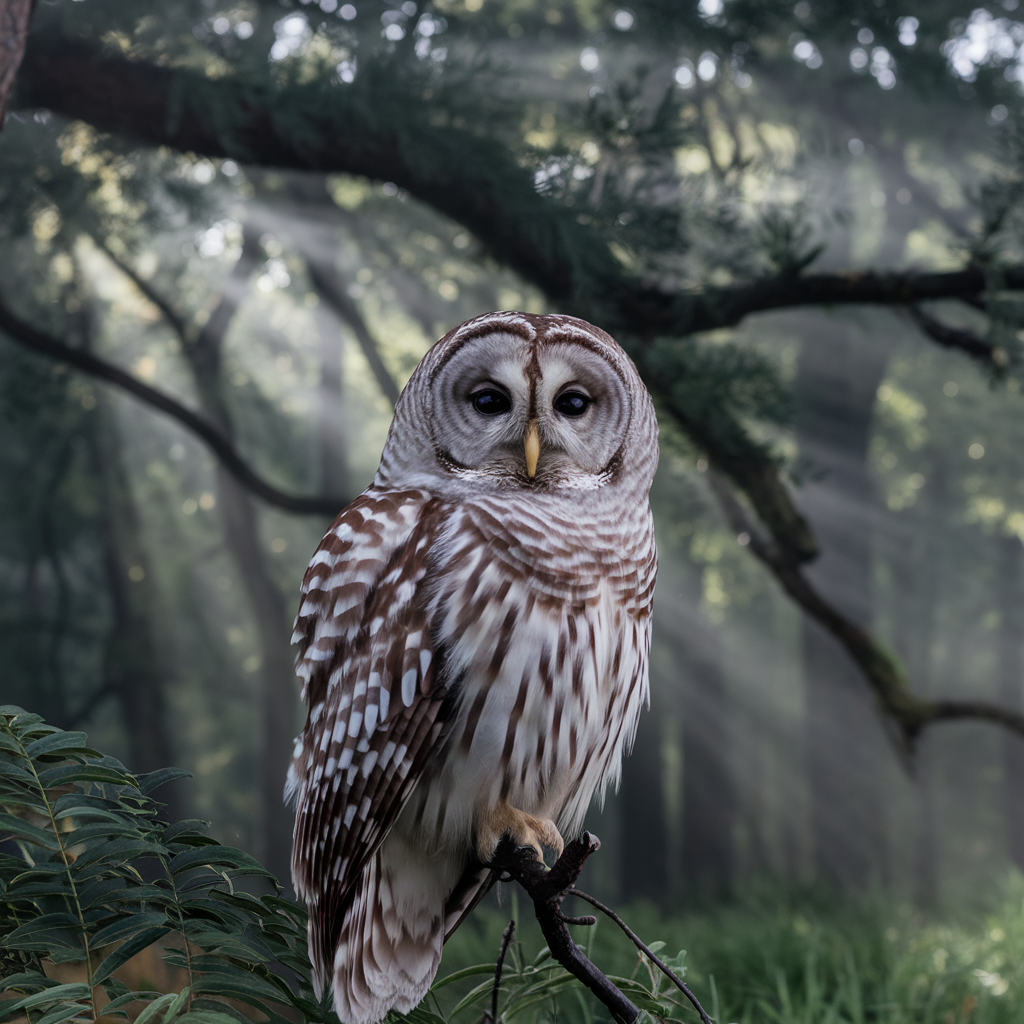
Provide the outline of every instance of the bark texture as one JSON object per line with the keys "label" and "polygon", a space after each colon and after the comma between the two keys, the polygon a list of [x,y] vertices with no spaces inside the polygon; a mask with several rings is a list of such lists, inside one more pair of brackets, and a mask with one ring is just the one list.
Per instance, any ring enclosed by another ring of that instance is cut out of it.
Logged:
{"label": "bark texture", "polygon": [[16,77],[23,58],[32,9],[32,0],[0,0],[0,130],[4,124]]}

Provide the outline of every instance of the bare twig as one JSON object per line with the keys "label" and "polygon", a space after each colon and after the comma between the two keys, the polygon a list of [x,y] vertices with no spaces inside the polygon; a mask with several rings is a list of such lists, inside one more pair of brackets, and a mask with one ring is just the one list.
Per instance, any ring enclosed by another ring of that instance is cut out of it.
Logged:
{"label": "bare twig", "polygon": [[649,959],[669,978],[691,1003],[695,1008],[704,1024],[712,1024],[711,1020],[696,997],[685,983],[635,934],[615,912],[592,896],[573,887],[566,894],[578,897],[590,903],[611,919],[617,924],[639,950]]}
{"label": "bare twig", "polygon": [[960,350],[974,358],[989,364],[998,371],[1004,370],[1007,362],[1005,350],[989,343],[970,330],[949,326],[927,312],[918,303],[907,307],[911,317],[919,328],[932,340],[943,347]]}
{"label": "bare twig", "polygon": [[19,318],[0,298],[0,329],[18,344],[55,361],[65,363],[91,376],[114,385],[173,418],[199,439],[242,486],[268,503],[291,513],[334,516],[347,502],[348,498],[319,496],[301,497],[282,492],[259,476],[242,458],[223,434],[206,419],[164,393],[147,385],[118,367],[90,353],[71,347],[45,334]]}
{"label": "bare twig", "polygon": [[401,390],[383,362],[376,342],[355,302],[348,296],[333,262],[305,253],[310,279],[321,296],[351,329],[381,390],[393,407],[397,402]]}
{"label": "bare twig", "polygon": [[502,978],[504,961],[515,931],[515,920],[510,920],[504,931],[495,968],[491,1007],[489,1013],[485,1012],[482,1019],[481,1024],[495,1024],[498,1018],[498,1007],[499,995]]}
{"label": "bare twig", "polygon": [[183,343],[187,344],[191,342],[195,333],[190,331],[187,323],[155,287],[140,275],[124,260],[101,239],[95,236],[91,236],[93,242],[124,275],[126,275],[147,300],[155,306]]}
{"label": "bare twig", "polygon": [[553,958],[588,988],[610,1011],[614,1019],[622,1024],[633,1024],[641,1012],[584,954],[570,936],[567,924],[576,922],[561,913],[561,903],[573,886],[589,856],[600,848],[600,840],[584,831],[580,837],[566,845],[562,854],[549,871],[539,860],[533,847],[516,847],[508,837],[500,843],[491,866],[505,873],[520,884],[533,901],[535,914]]}

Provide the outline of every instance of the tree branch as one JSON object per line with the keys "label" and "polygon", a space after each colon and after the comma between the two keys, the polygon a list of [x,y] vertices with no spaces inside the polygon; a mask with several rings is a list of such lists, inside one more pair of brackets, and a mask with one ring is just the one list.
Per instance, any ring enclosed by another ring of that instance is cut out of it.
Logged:
{"label": "tree branch", "polygon": [[[575,211],[537,193],[530,168],[522,167],[502,145],[467,130],[431,125],[431,103],[407,88],[398,94],[390,66],[368,62],[354,83],[341,88],[322,81],[278,87],[231,77],[211,79],[195,71],[134,61],[48,28],[32,35],[22,67],[20,105],[43,106],[111,132],[156,145],[279,168],[349,173],[393,182],[474,232],[493,255],[570,312],[642,339],[734,326],[751,313],[804,306],[862,304],[902,306],[940,298],[972,298],[986,289],[985,271],[978,265],[947,273],[879,272],[790,275],[688,293],[658,289],[627,273],[596,228],[579,222]],[[1002,287],[1024,288],[1024,266],[1003,271]]]}
{"label": "tree branch", "polygon": [[952,700],[927,700],[913,693],[901,668],[893,657],[867,632],[847,618],[821,595],[797,564],[776,545],[761,535],[749,520],[744,509],[721,478],[711,472],[708,481],[723,511],[726,521],[735,534],[748,536],[750,549],[772,573],[789,596],[812,618],[819,622],[844,648],[864,676],[875,695],[879,709],[899,726],[909,749],[925,727],[940,721],[971,719],[996,723],[1024,737],[1024,714],[982,701]]}
{"label": "tree branch", "polygon": [[[553,958],[595,994],[621,1024],[630,1024],[638,1018],[640,1011],[583,953],[569,935],[567,924],[593,926],[597,920],[592,916],[575,918],[566,916],[560,908],[565,896],[572,895],[591,903],[614,921],[633,943],[683,994],[697,1011],[703,1024],[713,1024],[690,989],[625,923],[615,912],[591,896],[575,888],[575,883],[586,861],[601,845],[597,837],[585,831],[580,837],[568,844],[550,871],[545,867],[532,847],[516,847],[509,836],[501,841],[490,866],[519,883],[533,901],[535,914]],[[502,963],[514,929],[514,922],[510,922],[504,933],[496,973],[489,1021],[497,1021],[497,995]]]}
{"label": "tree branch", "polygon": [[931,315],[917,303],[907,307],[909,315],[923,333],[942,347],[963,351],[971,357],[989,365],[995,371],[1004,372],[1008,363],[1008,358],[1005,350],[986,341],[970,330],[952,327]]}
{"label": "tree branch", "polygon": [[0,298],[0,327],[15,343],[55,361],[65,363],[91,376],[114,385],[152,407],[172,417],[200,440],[242,486],[271,505],[292,513],[335,516],[349,499],[318,496],[306,497],[291,495],[278,489],[258,475],[241,457],[222,433],[207,420],[164,393],[145,384],[118,367],[92,354],[66,345],[41,332],[15,315]]}
{"label": "tree branch", "polygon": [[156,307],[183,344],[190,344],[194,339],[195,332],[190,332],[187,322],[177,312],[156,288],[143,278],[102,240],[94,235],[90,235],[92,241],[124,275],[128,277],[145,298]]}
{"label": "tree branch", "polygon": [[516,847],[508,837],[502,840],[491,863],[492,867],[506,874],[519,883],[531,898],[538,923],[554,959],[591,991],[608,1009],[619,1024],[633,1024],[641,1012],[585,955],[572,939],[567,923],[594,923],[592,917],[585,922],[575,922],[562,914],[561,903],[573,886],[589,856],[600,848],[600,840],[585,831],[579,838],[569,843],[550,871],[539,861],[533,847]]}
{"label": "tree branch", "polygon": [[342,280],[333,264],[303,251],[311,281],[319,294],[351,329],[382,392],[394,408],[398,400],[400,389],[383,362],[377,344],[357,306],[345,291]]}

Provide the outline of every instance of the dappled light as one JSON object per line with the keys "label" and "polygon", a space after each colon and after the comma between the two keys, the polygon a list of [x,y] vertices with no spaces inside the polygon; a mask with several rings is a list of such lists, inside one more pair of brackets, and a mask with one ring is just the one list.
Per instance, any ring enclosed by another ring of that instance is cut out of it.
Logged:
{"label": "dappled light", "polygon": [[[1024,820],[1024,8],[1015,1],[844,4],[838,0],[358,0],[11,1],[0,10],[0,450],[0,704],[20,707],[65,732],[76,764],[116,757],[118,828],[129,829],[140,778],[175,764],[191,773],[161,789],[169,822],[203,819],[232,864],[260,863],[288,889],[293,811],[280,796],[304,717],[289,639],[305,568],[335,515],[373,481],[401,391],[432,344],[469,318],[495,310],[572,314],[610,333],[630,355],[658,410],[661,458],[651,495],[660,562],[650,656],[651,700],[618,787],[595,799],[585,826],[602,840],[578,884],[618,910],[688,978],[714,1020],[1012,1021],[1024,1014],[1020,905]],[[508,951],[508,1015],[591,1020],[523,916]],[[602,923],[587,954],[646,1010],[696,1019]],[[440,977],[494,963],[511,908],[499,886],[447,946]],[[490,1011],[489,978],[459,975],[412,1024],[437,1024]],[[295,918],[272,955],[293,955],[305,924]],[[0,859],[25,856],[0,822]],[[311,988],[289,1010],[315,1020]],[[146,843],[163,841],[146,803]],[[208,842],[189,824],[184,846]]]}

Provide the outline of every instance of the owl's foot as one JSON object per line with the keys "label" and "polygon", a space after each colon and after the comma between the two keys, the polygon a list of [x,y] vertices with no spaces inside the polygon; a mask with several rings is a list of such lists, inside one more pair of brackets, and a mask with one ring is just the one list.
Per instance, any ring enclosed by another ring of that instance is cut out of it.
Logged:
{"label": "owl's foot", "polygon": [[537,852],[537,859],[543,863],[543,847],[554,850],[559,857],[563,853],[564,842],[554,822],[548,818],[538,818],[501,801],[482,820],[478,819],[476,833],[477,856],[483,864],[490,864],[501,840],[507,836],[519,847],[531,847]]}

